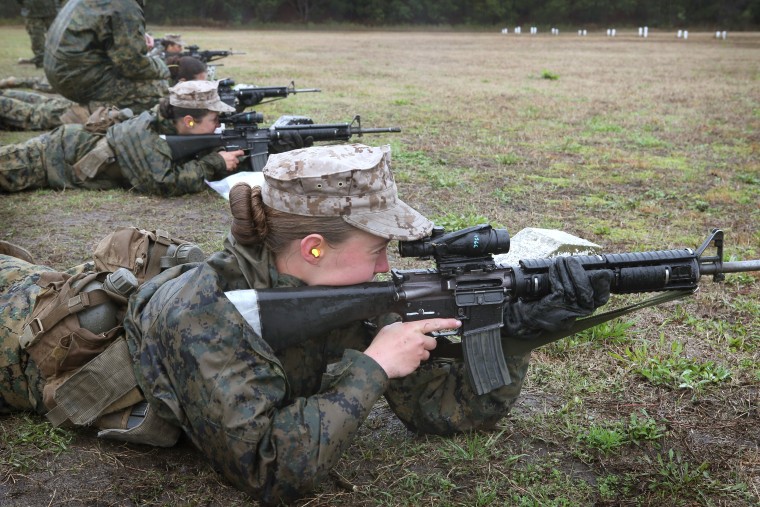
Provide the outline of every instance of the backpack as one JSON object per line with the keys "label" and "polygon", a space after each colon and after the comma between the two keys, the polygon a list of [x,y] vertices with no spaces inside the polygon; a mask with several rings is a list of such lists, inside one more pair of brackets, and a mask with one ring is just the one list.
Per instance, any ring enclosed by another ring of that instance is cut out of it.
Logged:
{"label": "backpack", "polygon": [[179,437],[180,429],[160,419],[148,405],[138,387],[122,324],[126,313],[128,297],[140,285],[165,269],[179,264],[203,261],[204,255],[196,245],[172,237],[163,230],[150,231],[125,227],[117,230],[99,242],[94,251],[95,271],[71,275],[60,272],[44,272],[37,282],[41,289],[19,339],[21,346],[36,364],[44,380],[43,401],[49,412],[45,415],[56,426],[67,423],[77,426],[98,426],[100,437],[167,447],[175,444]]}

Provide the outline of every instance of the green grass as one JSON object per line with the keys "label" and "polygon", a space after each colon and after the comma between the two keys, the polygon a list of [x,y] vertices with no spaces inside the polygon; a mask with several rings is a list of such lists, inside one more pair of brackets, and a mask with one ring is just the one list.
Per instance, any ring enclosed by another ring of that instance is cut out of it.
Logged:
{"label": "green grass", "polygon": [[73,438],[73,433],[59,428],[54,428],[47,422],[35,417],[27,415],[17,418],[17,424],[12,425],[4,423],[0,418],[0,433],[2,437],[0,441],[0,469],[7,477],[18,474],[25,474],[43,469],[48,456],[57,456],[66,451]]}
{"label": "green grass", "polygon": [[652,350],[646,343],[635,347],[625,349],[624,354],[612,354],[615,358],[654,385],[664,386],[673,389],[688,389],[698,393],[710,384],[717,384],[731,380],[731,371],[722,365],[712,361],[702,361],[695,358],[683,357],[683,345],[676,341],[671,344],[671,350],[664,353],[658,353]]}

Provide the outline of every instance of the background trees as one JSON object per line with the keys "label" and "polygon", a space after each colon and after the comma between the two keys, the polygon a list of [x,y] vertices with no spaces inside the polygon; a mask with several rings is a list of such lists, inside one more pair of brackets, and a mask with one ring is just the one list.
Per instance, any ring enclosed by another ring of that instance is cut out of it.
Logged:
{"label": "background trees", "polygon": [[[751,29],[760,27],[760,0],[361,0],[187,0],[180,2],[165,0],[148,0],[145,11],[148,22],[156,24],[212,24],[297,23],[343,23],[372,26],[415,25],[515,26],[519,25],[575,27],[642,26],[657,28],[683,27],[714,29]],[[20,8],[16,0],[0,0],[0,18],[14,18],[19,16]]]}

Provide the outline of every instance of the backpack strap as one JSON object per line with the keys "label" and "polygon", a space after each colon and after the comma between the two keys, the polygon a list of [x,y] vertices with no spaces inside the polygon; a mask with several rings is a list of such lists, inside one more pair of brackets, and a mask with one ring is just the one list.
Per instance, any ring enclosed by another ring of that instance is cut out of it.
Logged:
{"label": "backpack strap", "polygon": [[171,237],[168,232],[158,229],[155,232],[154,242],[146,270],[145,279],[149,279],[159,274],[162,270],[162,259],[166,254],[169,247],[173,242]]}
{"label": "backpack strap", "polygon": [[[61,292],[57,295],[54,303],[50,304],[42,314],[32,319],[24,326],[19,342],[22,349],[26,349],[35,344],[45,331],[50,329],[66,317],[92,307],[108,302],[111,298],[104,289],[96,289],[86,292],[82,292],[83,288],[98,277],[99,273],[92,273],[81,278],[77,277],[70,278],[65,282]],[[76,289],[71,286],[73,282],[79,282]]]}

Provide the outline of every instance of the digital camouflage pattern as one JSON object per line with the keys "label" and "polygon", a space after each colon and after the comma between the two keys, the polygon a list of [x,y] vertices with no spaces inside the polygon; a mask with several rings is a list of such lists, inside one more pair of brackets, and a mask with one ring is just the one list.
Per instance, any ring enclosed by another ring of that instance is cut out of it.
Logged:
{"label": "digital camouflage pattern", "polygon": [[148,56],[145,38],[145,25],[142,5],[135,0],[68,0],[50,27],[46,41],[44,65],[46,76],[54,89],[68,99],[90,106],[113,105],[119,108],[129,108],[138,113],[148,109],[158,103],[159,99],[167,94],[170,72],[161,58]]}
{"label": "digital camouflage pattern", "polygon": [[24,20],[26,30],[30,37],[33,56],[30,63],[34,63],[36,67],[42,67],[43,63],[45,46],[45,37],[48,29],[54,20],[58,11],[58,0],[19,0],[22,6],[21,14]]}
{"label": "digital camouflage pattern", "polygon": [[5,129],[10,128],[24,130],[51,130],[61,125],[61,116],[72,106],[72,102],[61,97],[53,97],[36,93],[17,90],[0,90],[0,128]]}
{"label": "digital camouflage pattern", "polygon": [[[224,291],[302,285],[296,278],[276,273],[271,255],[260,248],[239,246],[230,235],[225,244],[225,250],[210,257],[204,264],[179,266],[150,280],[132,297],[125,327],[138,381],[152,407],[168,422],[181,426],[216,469],[225,475],[234,485],[266,503],[287,502],[304,495],[322,481],[356,436],[358,428],[383,393],[396,413],[407,426],[421,432],[441,434],[495,425],[508,411],[518,394],[527,368],[527,357],[507,358],[513,383],[481,397],[471,392],[462,361],[434,359],[406,378],[389,381],[381,367],[362,352],[372,340],[372,329],[360,322],[289,348],[275,355],[269,345],[255,333],[225,295]],[[387,316],[377,322],[384,324],[396,319]]]}
{"label": "digital camouflage pattern", "polygon": [[152,112],[145,112],[137,117],[115,125],[109,128],[106,136],[123,174],[136,191],[143,193],[167,196],[175,196],[198,192],[208,188],[204,180],[214,180],[227,175],[226,164],[223,158],[215,151],[202,152],[195,158],[179,161],[174,161],[167,142],[158,135],[176,135],[176,129],[172,121],[161,117],[156,109]]}
{"label": "digital camouflage pattern", "polygon": [[430,234],[433,223],[398,198],[396,185],[391,170],[391,157],[390,146],[372,147],[361,144],[341,145],[317,146],[270,155],[263,170],[262,200],[265,204],[280,211],[307,216],[341,216],[345,221],[362,230],[387,239],[415,240]]}
{"label": "digital camouflage pattern", "polygon": [[36,76],[30,77],[15,77],[11,76],[7,78],[0,79],[0,89],[13,88],[28,88],[45,92],[53,92],[52,88],[47,81],[45,77],[40,77]]}
{"label": "digital camouflage pattern", "polygon": [[[48,412],[42,401],[42,391],[44,382],[37,367],[20,347],[18,337],[21,333],[27,318],[31,314],[40,288],[36,283],[42,273],[54,270],[45,266],[35,265],[11,256],[0,254],[0,414],[16,411],[35,411],[41,414]],[[85,263],[66,271],[71,275],[86,271],[91,271],[94,267],[94,263]]]}
{"label": "digital camouflage pattern", "polygon": [[[91,189],[132,188],[141,193],[172,196],[198,192],[206,188],[205,179],[213,180],[226,174],[226,164],[221,156],[212,151],[203,156],[178,163],[172,160],[170,149],[160,134],[175,134],[176,130],[172,121],[161,118],[157,109],[109,127],[105,135],[90,133],[80,124],[68,124],[22,143],[0,147],[0,191],[13,192],[36,188],[53,188],[58,189],[70,187]],[[93,177],[86,177],[75,170],[74,165],[93,150],[104,137],[113,153],[114,162],[106,165]]]}

